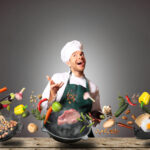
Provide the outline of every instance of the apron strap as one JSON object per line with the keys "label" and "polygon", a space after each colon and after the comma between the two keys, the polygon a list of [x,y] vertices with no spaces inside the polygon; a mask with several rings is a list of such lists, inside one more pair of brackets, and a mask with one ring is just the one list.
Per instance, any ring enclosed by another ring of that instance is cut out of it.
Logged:
{"label": "apron strap", "polygon": [[[84,77],[86,81],[86,86],[88,93],[90,91],[89,88],[89,84],[88,80],[84,75]],[[70,78],[72,74],[72,72],[70,70],[69,77],[67,83],[68,84],[70,84]]]}

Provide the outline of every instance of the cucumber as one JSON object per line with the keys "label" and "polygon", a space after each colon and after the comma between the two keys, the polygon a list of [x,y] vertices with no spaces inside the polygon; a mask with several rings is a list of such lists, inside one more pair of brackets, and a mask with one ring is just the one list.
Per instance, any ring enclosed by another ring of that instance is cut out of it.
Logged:
{"label": "cucumber", "polygon": [[126,103],[118,109],[115,113],[115,115],[114,113],[115,117],[119,117],[127,108],[129,104],[127,103]]}

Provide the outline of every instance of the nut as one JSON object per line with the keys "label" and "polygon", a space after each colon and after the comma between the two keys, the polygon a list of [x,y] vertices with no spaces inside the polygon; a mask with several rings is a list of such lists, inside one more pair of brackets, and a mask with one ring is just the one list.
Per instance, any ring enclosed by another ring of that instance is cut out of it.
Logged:
{"label": "nut", "polygon": [[130,113],[130,109],[129,109],[125,111],[125,113],[126,115]]}
{"label": "nut", "polygon": [[135,115],[131,115],[132,119],[135,120],[136,120],[136,119]]}
{"label": "nut", "polygon": [[125,116],[122,116],[123,121],[124,120],[125,120],[129,119]]}
{"label": "nut", "polygon": [[133,123],[133,121],[128,121],[127,123],[128,125],[132,125]]}

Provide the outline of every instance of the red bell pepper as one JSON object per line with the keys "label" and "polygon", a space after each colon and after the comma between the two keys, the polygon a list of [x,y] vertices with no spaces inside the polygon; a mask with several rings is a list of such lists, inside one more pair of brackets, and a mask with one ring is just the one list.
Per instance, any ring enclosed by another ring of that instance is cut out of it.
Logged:
{"label": "red bell pepper", "polygon": [[49,99],[45,98],[41,100],[40,100],[38,104],[37,108],[41,114],[41,103],[48,100]]}
{"label": "red bell pepper", "polygon": [[131,106],[135,106],[137,104],[132,103],[129,97],[128,96],[127,94],[125,97],[128,102]]}

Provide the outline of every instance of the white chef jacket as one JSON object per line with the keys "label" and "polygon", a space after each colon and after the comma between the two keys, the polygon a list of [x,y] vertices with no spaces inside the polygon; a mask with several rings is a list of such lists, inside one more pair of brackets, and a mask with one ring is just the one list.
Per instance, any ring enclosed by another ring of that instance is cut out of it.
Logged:
{"label": "white chef jacket", "polygon": [[[57,73],[52,76],[52,80],[56,83],[58,83],[63,82],[64,84],[58,91],[57,93],[56,100],[57,101],[59,102],[60,101],[62,96],[63,96],[64,91],[67,84],[67,82],[69,78],[70,72],[65,72],[63,73]],[[101,111],[100,102],[100,98],[99,91],[96,85],[89,80],[88,79],[90,96],[96,101],[94,102],[92,102],[92,111],[95,110]],[[76,77],[72,72],[70,79],[70,84],[75,84],[80,85],[84,87],[86,87],[86,79],[83,77]],[[48,83],[42,94],[42,98],[46,98],[49,99],[50,93],[50,84],[48,81]],[[48,104],[48,101],[46,101],[41,104],[41,105],[43,109],[47,109],[48,106],[52,104]]]}

